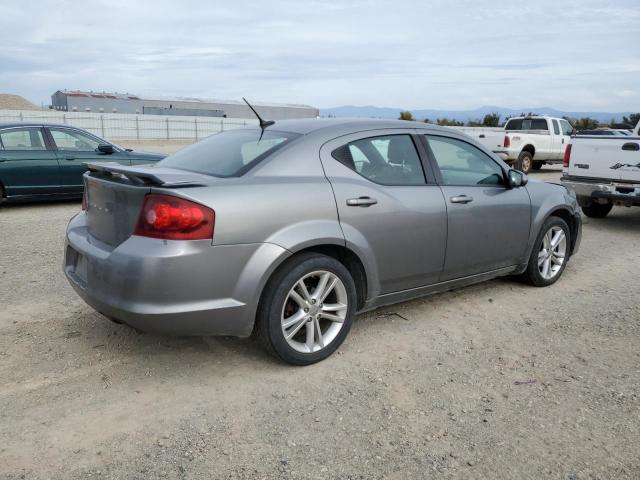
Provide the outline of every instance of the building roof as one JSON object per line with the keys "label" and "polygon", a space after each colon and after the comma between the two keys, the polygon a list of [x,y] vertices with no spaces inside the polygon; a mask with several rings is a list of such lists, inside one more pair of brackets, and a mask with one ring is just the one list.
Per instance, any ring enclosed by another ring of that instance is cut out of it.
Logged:
{"label": "building roof", "polygon": [[[59,90],[60,93],[69,97],[101,98],[125,100],[138,100],[178,102],[187,102],[191,103],[208,104],[236,105],[247,106],[243,101],[190,97],[166,96],[154,96],[136,95],[128,93],[108,92],[100,92],[73,90]],[[317,108],[308,105],[300,104],[274,103],[268,102],[251,101],[252,106],[271,107],[302,108]]]}

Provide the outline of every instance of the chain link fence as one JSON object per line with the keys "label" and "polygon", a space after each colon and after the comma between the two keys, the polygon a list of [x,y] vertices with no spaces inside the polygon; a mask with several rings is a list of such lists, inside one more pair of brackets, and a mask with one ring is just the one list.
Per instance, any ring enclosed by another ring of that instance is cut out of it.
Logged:
{"label": "chain link fence", "polygon": [[243,119],[216,117],[168,116],[124,114],[105,114],[99,113],[77,112],[14,110],[0,110],[0,123],[48,123],[65,124],[84,129],[98,136],[112,140],[186,140],[196,141],[218,132],[248,125],[258,125],[257,119]]}

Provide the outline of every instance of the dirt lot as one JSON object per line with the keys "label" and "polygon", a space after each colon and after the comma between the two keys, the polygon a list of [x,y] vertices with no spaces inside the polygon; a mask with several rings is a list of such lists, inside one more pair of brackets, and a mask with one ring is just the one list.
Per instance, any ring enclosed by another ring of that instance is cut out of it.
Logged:
{"label": "dirt lot", "polygon": [[[61,274],[63,236],[67,220],[81,208],[78,202],[3,207],[0,213],[0,478],[210,479],[379,479],[435,478],[576,479],[640,478],[640,227],[640,209],[615,208],[609,218],[587,222],[580,253],[570,263],[561,281],[549,289],[535,289],[506,278],[361,315],[344,345],[329,360],[307,368],[290,368],[266,356],[253,341],[227,338],[174,339],[142,334],[112,323],[79,301]],[[537,177],[557,180],[558,172],[545,168]]]}

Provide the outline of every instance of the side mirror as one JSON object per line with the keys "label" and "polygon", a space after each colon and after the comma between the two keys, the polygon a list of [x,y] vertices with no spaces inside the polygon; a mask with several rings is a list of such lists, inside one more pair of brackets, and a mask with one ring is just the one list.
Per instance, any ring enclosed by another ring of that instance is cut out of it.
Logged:
{"label": "side mirror", "polygon": [[108,155],[113,154],[114,150],[113,151],[113,146],[109,144],[99,144],[97,148],[96,147],[96,152],[101,154]]}
{"label": "side mirror", "polygon": [[507,177],[509,187],[514,188],[523,186],[527,184],[528,180],[527,175],[522,172],[512,169],[508,170],[508,179]]}

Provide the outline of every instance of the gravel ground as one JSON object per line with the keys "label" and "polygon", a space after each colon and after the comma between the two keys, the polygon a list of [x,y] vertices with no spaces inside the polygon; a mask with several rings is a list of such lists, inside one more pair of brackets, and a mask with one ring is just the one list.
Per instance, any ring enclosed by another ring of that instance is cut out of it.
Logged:
{"label": "gravel ground", "polygon": [[[327,361],[305,368],[292,368],[270,358],[251,340],[224,338],[167,338],[137,333],[126,326],[115,325],[80,302],[61,274],[63,236],[67,220],[81,208],[78,202],[8,206],[0,208],[0,450],[0,478],[209,479],[383,479],[431,478],[580,479],[640,479],[640,308],[638,302],[640,259],[640,209],[615,208],[607,219],[587,221],[581,250],[568,266],[561,281],[547,289],[536,289],[506,278],[386,308],[360,316],[342,348]],[[560,172],[546,168],[534,176],[556,181]]]}

